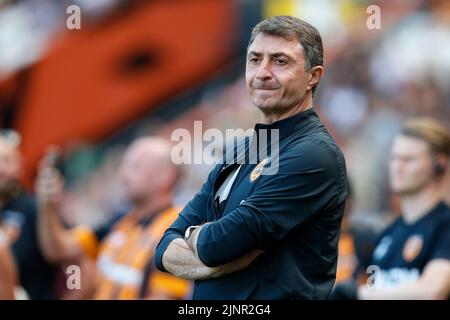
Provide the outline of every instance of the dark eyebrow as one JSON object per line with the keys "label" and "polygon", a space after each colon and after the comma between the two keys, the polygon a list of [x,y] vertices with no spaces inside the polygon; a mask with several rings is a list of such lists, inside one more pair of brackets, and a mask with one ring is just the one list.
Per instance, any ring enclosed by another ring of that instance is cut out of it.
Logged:
{"label": "dark eyebrow", "polygon": [[271,54],[271,56],[276,58],[280,57],[284,57],[289,58],[291,57],[286,54],[281,52],[279,52]]}
{"label": "dark eyebrow", "polygon": [[[275,58],[281,57],[285,57],[289,59],[293,59],[290,56],[282,52],[277,52],[270,54],[270,55]],[[248,56],[252,55],[258,57],[262,55],[261,53],[253,51],[249,51],[251,52],[248,52]]]}
{"label": "dark eyebrow", "polygon": [[261,53],[253,51],[249,51],[251,52],[248,52],[247,56],[253,55],[256,56],[261,56]]}

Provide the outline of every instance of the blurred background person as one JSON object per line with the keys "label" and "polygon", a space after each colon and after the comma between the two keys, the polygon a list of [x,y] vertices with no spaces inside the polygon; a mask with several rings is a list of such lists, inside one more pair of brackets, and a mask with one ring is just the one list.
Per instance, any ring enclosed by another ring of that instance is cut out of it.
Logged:
{"label": "blurred background person", "polygon": [[370,274],[367,284],[359,286],[356,282],[343,283],[336,286],[334,294],[335,298],[362,299],[448,299],[450,295],[450,207],[444,203],[444,178],[448,170],[450,153],[450,135],[447,128],[437,121],[425,118],[418,118],[407,121],[393,142],[391,156],[390,173],[391,189],[400,199],[401,216],[382,233],[372,256]]}
{"label": "blurred background person", "polygon": [[[189,282],[157,271],[153,266],[154,250],[162,235],[178,215],[177,209],[173,207],[173,190],[179,178],[180,171],[171,161],[171,147],[164,139],[153,137],[139,138],[132,143],[125,153],[120,170],[125,191],[133,206],[126,215],[109,224],[109,230],[103,229],[99,232],[83,226],[72,228],[66,228],[60,219],[61,202],[63,201],[63,178],[47,155],[43,160],[36,186],[39,208],[38,230],[40,243],[46,258],[54,263],[79,264],[80,259],[88,257],[96,259],[97,273],[98,278],[91,282],[95,285],[93,298],[98,299],[136,299],[140,298],[159,299],[180,299],[186,297],[190,286]],[[80,277],[84,276],[83,269]]]}
{"label": "blurred background person", "polygon": [[[54,289],[57,269],[45,261],[38,245],[36,231],[36,207],[34,198],[24,190],[19,181],[21,172],[21,157],[18,148],[20,137],[13,132],[8,131],[0,135],[0,233],[3,239],[2,246],[9,245],[2,250],[3,259],[2,264],[9,270],[10,278],[4,285],[10,284],[19,285],[23,287],[29,298],[34,299],[52,299],[56,298]],[[8,261],[9,249],[10,248],[14,261]],[[14,274],[13,266],[17,266],[17,278]]]}

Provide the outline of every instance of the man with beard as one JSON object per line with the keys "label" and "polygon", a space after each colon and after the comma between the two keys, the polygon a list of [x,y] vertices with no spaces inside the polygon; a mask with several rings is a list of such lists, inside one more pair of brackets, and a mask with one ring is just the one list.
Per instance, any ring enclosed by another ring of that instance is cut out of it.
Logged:
{"label": "man with beard", "polygon": [[14,260],[8,259],[8,248],[4,246],[2,254],[6,258],[2,259],[3,269],[9,274],[7,283],[2,281],[1,285],[16,285],[13,280],[15,272],[13,266],[17,267],[18,281],[31,299],[54,299],[55,295],[53,290],[56,268],[45,261],[38,246],[36,231],[36,206],[34,198],[26,192],[20,183],[21,165],[21,158],[17,148],[19,139],[18,135],[12,132],[0,135],[0,235],[3,245],[8,244]]}
{"label": "man with beard", "polygon": [[128,213],[112,219],[104,227],[97,229],[84,225],[66,228],[61,220],[60,214],[62,209],[64,194],[64,180],[61,174],[53,164],[48,162],[48,157],[44,158],[40,168],[36,185],[39,212],[38,217],[39,240],[46,258],[55,263],[80,265],[80,261],[95,260],[93,280],[86,279],[88,275],[85,269],[81,269],[81,281],[92,287],[92,291],[81,298],[92,298],[101,300],[150,299],[183,299],[189,291],[189,282],[161,272],[153,268],[153,253],[156,245],[165,229],[172,223],[178,213],[172,202],[175,185],[180,177],[180,169],[171,162],[171,146],[166,140],[156,137],[142,137],[133,142],[126,151],[119,170],[125,193],[132,206]]}

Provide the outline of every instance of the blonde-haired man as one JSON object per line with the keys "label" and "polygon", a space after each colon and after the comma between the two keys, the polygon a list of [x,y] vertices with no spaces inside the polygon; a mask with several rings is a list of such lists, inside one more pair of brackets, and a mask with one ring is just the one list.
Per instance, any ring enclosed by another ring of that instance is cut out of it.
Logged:
{"label": "blonde-haired man", "polygon": [[368,283],[358,288],[355,283],[338,285],[333,293],[335,298],[379,299],[447,299],[450,294],[450,208],[444,201],[444,183],[450,155],[450,136],[446,127],[438,121],[425,118],[417,118],[406,121],[393,143],[391,152],[390,173],[391,190],[399,196],[401,208],[401,216],[383,232],[373,253]]}

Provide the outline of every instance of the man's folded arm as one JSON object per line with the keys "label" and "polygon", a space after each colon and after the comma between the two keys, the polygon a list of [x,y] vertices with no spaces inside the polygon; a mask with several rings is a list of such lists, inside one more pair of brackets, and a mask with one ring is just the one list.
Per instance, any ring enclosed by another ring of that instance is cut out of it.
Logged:
{"label": "man's folded arm", "polygon": [[258,251],[254,251],[232,262],[212,268],[205,265],[197,258],[185,240],[177,238],[170,243],[164,253],[162,260],[166,271],[180,278],[191,280],[201,280],[219,277],[232,273],[245,268],[262,252]]}
{"label": "man's folded arm", "polygon": [[163,256],[166,251],[171,243],[176,239],[180,239],[180,240],[184,241],[184,232],[191,224],[180,214],[179,216],[169,229],[165,232],[158,245],[155,252],[155,265],[160,271],[169,272],[165,267],[163,263]]}
{"label": "man's folded arm", "polygon": [[[337,167],[335,158],[331,156],[326,149],[319,148],[313,147],[304,149],[302,154],[285,159],[284,163],[280,163],[279,172],[275,175],[260,176],[254,193],[233,211],[216,221],[203,226],[199,232],[195,247],[197,256],[206,266],[213,267],[230,262],[256,249],[266,250],[287,235],[289,231],[303,223],[326,206],[342,200],[345,196],[346,186]],[[304,153],[309,153],[307,157],[303,156]]]}
{"label": "man's folded arm", "polygon": [[[209,196],[212,191],[212,177],[215,173],[214,169],[198,194],[190,201],[179,215],[177,219],[165,233],[156,249],[155,256],[155,264],[158,269],[162,271],[168,272],[178,277],[190,280],[199,280],[219,277],[245,268],[262,252],[256,251],[245,254],[233,261],[213,268],[207,266],[202,262],[198,258],[194,252],[185,240],[184,236],[187,229],[192,226],[201,225],[207,221],[206,212]],[[216,169],[218,171],[219,165]]]}
{"label": "man's folded arm", "polygon": [[207,266],[202,262],[198,258],[185,240],[183,235],[187,228],[193,225],[201,224],[204,220],[199,216],[191,214],[192,205],[187,207],[179,216],[169,229],[168,229],[158,245],[155,254],[155,264],[158,269],[172,274],[178,277],[190,280],[200,280],[223,276],[230,273],[246,268],[261,252],[257,251],[246,254],[231,262],[212,268]]}
{"label": "man's folded arm", "polygon": [[194,225],[199,225],[207,221],[206,212],[206,207],[210,194],[212,191],[212,180],[220,166],[216,166],[215,170],[212,170],[206,182],[205,182],[200,190],[194,197],[185,207],[171,226],[164,234],[156,248],[155,255],[155,266],[162,271],[168,271],[163,264],[162,258],[170,243],[176,239],[183,238],[187,228]]}

